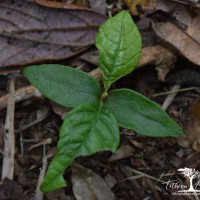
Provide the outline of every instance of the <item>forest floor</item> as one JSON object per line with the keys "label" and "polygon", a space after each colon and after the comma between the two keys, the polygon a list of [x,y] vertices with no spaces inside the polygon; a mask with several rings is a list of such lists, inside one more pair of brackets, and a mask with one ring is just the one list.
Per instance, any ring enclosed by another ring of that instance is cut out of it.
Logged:
{"label": "forest floor", "polygon": [[[69,110],[37,94],[34,89],[22,74],[21,69],[29,64],[29,60],[22,64],[20,58],[10,59],[8,64],[3,53],[0,72],[0,171],[6,170],[3,161],[5,153],[4,141],[6,136],[6,130],[12,131],[12,124],[14,124],[14,137],[7,149],[14,149],[14,165],[9,165],[8,170],[15,169],[12,180],[5,177],[0,184],[0,200],[26,200],[30,199],[41,200],[107,200],[113,195],[113,199],[122,200],[183,200],[199,200],[198,191],[182,195],[175,193],[184,187],[189,188],[190,184],[189,178],[176,170],[185,168],[193,169],[197,172],[200,171],[200,148],[199,144],[200,122],[200,103],[199,99],[200,73],[199,63],[200,47],[200,36],[196,34],[197,27],[184,26],[189,16],[193,12],[193,19],[200,21],[199,5],[190,5],[174,1],[168,1],[165,6],[161,5],[162,0],[157,0],[155,6],[144,5],[146,1],[136,1],[139,14],[134,8],[134,4],[130,7],[133,17],[142,35],[143,45],[142,55],[138,68],[129,75],[116,82],[111,88],[130,88],[142,94],[153,101],[161,105],[166,111],[183,129],[183,135],[179,137],[147,137],[126,129],[121,128],[121,140],[120,145],[115,155],[108,151],[97,153],[91,156],[77,158],[69,168],[65,171],[64,176],[68,183],[68,187],[45,194],[40,193],[38,180],[43,179],[46,168],[56,153],[56,147],[59,133],[59,129],[65,115]],[[30,63],[58,63],[78,68],[89,73],[97,68],[98,58],[98,52],[92,44],[89,48],[73,53],[71,49],[66,57],[50,58],[42,60],[34,56]],[[109,0],[91,1],[86,6],[106,16],[113,16],[122,10],[128,10],[126,3],[132,1]],[[198,177],[194,177],[192,184],[197,191],[200,186]],[[15,83],[15,89],[18,100],[12,94],[12,79]],[[55,9],[64,6],[60,1],[59,4],[52,4]],[[189,42],[181,46],[178,42],[184,34],[184,39],[181,43]],[[51,3],[43,0],[35,2],[48,4],[51,8]],[[0,29],[0,42],[5,37]],[[0,6],[9,9],[2,0]],[[76,1],[81,6],[87,1]],[[21,0],[20,8],[23,9],[23,2],[28,2]],[[170,31],[177,35],[170,38]],[[100,191],[101,198],[97,197]],[[181,33],[179,29],[184,27]],[[188,15],[184,14],[187,9]],[[12,46],[14,41],[10,41]],[[105,188],[109,188],[108,193]],[[8,95],[10,88],[10,97]]]}

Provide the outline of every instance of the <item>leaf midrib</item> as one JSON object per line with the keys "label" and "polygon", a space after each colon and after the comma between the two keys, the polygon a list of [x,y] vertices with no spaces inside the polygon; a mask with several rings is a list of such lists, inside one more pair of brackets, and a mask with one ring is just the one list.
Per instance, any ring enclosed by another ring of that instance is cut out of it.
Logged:
{"label": "leaf midrib", "polygon": [[[82,91],[84,90],[79,90],[76,88],[70,87],[67,85],[65,85],[59,82],[54,80],[53,83],[55,83],[59,85],[63,86],[70,89],[71,90],[73,90],[80,93],[84,93],[91,94],[93,92],[95,91],[90,91],[86,90]],[[38,77],[38,79],[40,79],[42,81],[46,80],[47,81],[52,83],[52,81],[44,77],[45,78],[41,77]],[[95,90],[98,91],[98,90],[99,89]],[[94,92],[93,94],[95,94]]]}
{"label": "leaf midrib", "polygon": [[82,154],[80,154],[80,153],[85,143],[86,140],[87,142],[87,139],[90,134],[94,128],[100,115],[103,105],[101,104],[100,103],[99,108],[97,114],[93,123],[92,122],[92,127],[90,131],[88,132],[87,137],[85,137],[82,143],[82,145],[81,145],[79,150],[76,156],[76,157]]}
{"label": "leaf midrib", "polygon": [[[113,68],[114,68],[117,56],[119,52],[119,50],[118,52],[120,45],[121,47],[122,33],[122,29],[124,18],[124,16],[122,16],[122,20],[120,28],[121,29],[119,39],[117,43],[117,47],[115,53],[113,57],[114,57],[114,61],[111,67],[112,70]],[[110,75],[111,78],[113,75],[113,69],[111,72]],[[109,84],[111,82],[109,77],[108,80]]]}

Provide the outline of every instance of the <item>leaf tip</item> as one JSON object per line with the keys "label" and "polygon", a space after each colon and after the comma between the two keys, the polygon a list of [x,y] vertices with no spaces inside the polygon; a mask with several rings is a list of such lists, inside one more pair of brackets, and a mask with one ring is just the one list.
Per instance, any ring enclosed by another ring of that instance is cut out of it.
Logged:
{"label": "leaf tip", "polygon": [[183,131],[181,127],[175,122],[176,124],[176,126],[173,132],[174,133],[169,136],[177,137],[181,136],[183,133]]}
{"label": "leaf tip", "polygon": [[45,193],[53,191],[57,189],[59,189],[67,186],[67,182],[64,179],[62,175],[57,176],[56,179],[55,177],[53,181],[51,181],[46,178],[45,178],[40,186],[40,190]]}

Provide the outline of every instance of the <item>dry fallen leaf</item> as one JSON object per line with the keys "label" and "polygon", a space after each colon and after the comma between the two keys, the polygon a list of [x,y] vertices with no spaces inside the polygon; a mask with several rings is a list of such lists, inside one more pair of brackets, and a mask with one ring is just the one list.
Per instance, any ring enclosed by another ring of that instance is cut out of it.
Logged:
{"label": "dry fallen leaf", "polygon": [[122,145],[117,151],[116,153],[109,158],[109,162],[111,162],[122,159],[133,156],[134,155],[134,151],[133,147],[132,147],[129,145]]}
{"label": "dry fallen leaf", "polygon": [[200,7],[200,2],[197,0],[171,0],[173,1],[181,3],[190,5],[194,7]]}
{"label": "dry fallen leaf", "polygon": [[[192,0],[170,0],[166,1],[160,0],[123,0],[124,2],[128,7],[130,11],[133,15],[138,15],[142,13],[146,14],[150,14],[156,11],[161,11],[168,13],[173,16],[179,14],[183,15],[187,14],[190,9],[191,8],[187,6],[189,5],[193,5],[192,9],[195,7],[200,7],[200,3],[196,2],[198,1],[192,2]],[[182,10],[185,9],[185,10],[182,14]]]}
{"label": "dry fallen leaf", "polygon": [[141,67],[146,65],[149,64],[154,64],[156,67],[156,72],[157,70],[159,80],[164,81],[165,77],[168,73],[174,66],[176,61],[176,56],[171,52],[167,49],[159,45],[157,45],[155,46],[142,48],[142,51],[140,59],[138,64],[137,67]]}
{"label": "dry fallen leaf", "polygon": [[183,131],[184,129],[185,134],[180,138],[178,140],[179,145],[180,145],[186,148],[191,147],[193,147],[196,151],[200,152],[200,100],[198,100],[191,105],[188,110],[185,117]]}
{"label": "dry fallen leaf", "polygon": [[94,43],[95,37],[100,25],[106,20],[106,17],[98,13],[88,9],[77,10],[73,9],[65,10],[67,9],[49,8],[41,6],[29,0],[20,0],[16,1],[8,0],[0,2],[0,32],[1,54],[0,66],[2,71],[4,67],[9,67],[15,65],[27,65],[34,62],[43,62],[49,60],[55,60],[67,58],[76,54],[84,50],[89,46]]}
{"label": "dry fallen leaf", "polygon": [[52,107],[52,108],[54,112],[55,113],[61,117],[62,120],[63,118],[63,121],[66,115],[69,110],[68,108],[60,105],[52,101],[50,102]]}
{"label": "dry fallen leaf", "polygon": [[90,7],[95,10],[103,14],[106,14],[107,8],[106,0],[97,0],[99,1],[95,0],[88,0],[89,2]]}
{"label": "dry fallen leaf", "polygon": [[72,182],[73,192],[76,199],[77,200],[114,200],[116,199],[113,193],[104,180],[98,175],[91,170],[84,167],[80,165],[75,164],[73,165],[72,166]]}
{"label": "dry fallen leaf", "polygon": [[[157,35],[177,49],[178,51],[190,61],[200,66],[200,36],[199,32],[200,28],[200,12],[199,8],[195,7],[188,6],[193,4],[193,5],[197,6],[197,3],[190,1],[179,0],[175,1],[171,1],[155,0],[151,1],[147,0],[124,0],[128,5],[130,10],[133,14],[137,14],[137,9],[140,4],[141,10],[143,10],[144,14],[152,19],[153,28]],[[189,5],[185,4],[188,3]]]}
{"label": "dry fallen leaf", "polygon": [[[83,0],[75,0],[68,3],[66,2],[48,1],[50,0],[35,0],[36,3],[40,5],[53,8],[57,8],[72,9],[84,10],[87,8],[83,8],[86,6],[87,2]],[[33,0],[29,0],[31,1]]]}
{"label": "dry fallen leaf", "polygon": [[157,35],[177,49],[177,50],[189,60],[195,64],[200,65],[200,59],[199,61],[200,53],[200,36],[199,32],[200,28],[200,15],[199,8],[190,8],[189,6],[179,2],[155,0],[151,2],[148,6],[147,12],[151,12],[152,13],[159,10],[165,12],[168,17],[165,18],[166,22],[159,22],[155,20],[152,20],[153,28]]}
{"label": "dry fallen leaf", "polygon": [[154,29],[158,36],[159,36],[163,39],[168,42],[172,45],[183,55],[192,62],[198,65],[200,65],[200,44],[180,28],[173,24],[169,22],[165,22],[167,23],[154,23],[153,26]]}

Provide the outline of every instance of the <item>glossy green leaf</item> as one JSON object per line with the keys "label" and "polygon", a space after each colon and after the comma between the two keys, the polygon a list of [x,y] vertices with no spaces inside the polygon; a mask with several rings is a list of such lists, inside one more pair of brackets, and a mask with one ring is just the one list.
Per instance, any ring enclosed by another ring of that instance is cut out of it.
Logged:
{"label": "glossy green leaf", "polygon": [[59,149],[56,156],[51,163],[41,187],[42,192],[48,192],[66,186],[66,183],[62,175],[64,171],[71,163],[77,156],[87,156],[99,151],[110,150],[113,152],[115,152],[119,144],[120,137],[119,132],[119,128],[116,120],[113,115],[108,109],[101,105],[97,104],[89,103],[91,104],[84,104],[79,106],[68,113],[60,130],[59,140],[57,148]]}
{"label": "glossy green leaf", "polygon": [[159,105],[149,100],[142,95],[132,90],[128,89],[117,89],[110,92],[105,102],[105,106],[113,113],[117,120],[120,126],[136,131],[138,133],[143,134],[149,136],[179,136],[182,132],[181,128],[177,124],[177,123],[166,114]]}
{"label": "glossy green leaf", "polygon": [[121,77],[128,74],[135,68],[140,56],[141,50],[141,37],[136,25],[134,23],[129,12],[123,11],[115,16],[107,20],[100,29],[97,35],[96,40],[96,45],[99,51],[100,57],[99,66],[103,73],[104,77],[104,83],[106,90],[109,88],[112,83]]}
{"label": "glossy green leaf", "polygon": [[90,76],[86,73],[80,70],[65,66],[56,64],[42,64],[44,65],[31,66],[24,69],[23,73],[34,86],[38,88],[41,93],[45,96],[59,104],[68,107],[73,107],[89,102],[98,102],[100,95],[101,91],[100,86],[97,80]]}

